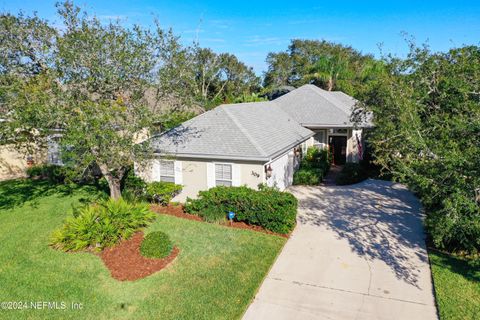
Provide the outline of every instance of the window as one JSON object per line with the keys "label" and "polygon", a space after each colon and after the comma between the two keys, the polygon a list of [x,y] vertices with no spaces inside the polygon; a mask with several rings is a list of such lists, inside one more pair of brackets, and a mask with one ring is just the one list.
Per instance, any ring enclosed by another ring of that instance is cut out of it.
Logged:
{"label": "window", "polygon": [[215,185],[218,186],[232,186],[232,165],[228,164],[215,164]]}
{"label": "window", "polygon": [[348,132],[348,130],[346,129],[331,129],[329,130],[331,134],[347,134]]}
{"label": "window", "polygon": [[325,143],[324,135],[325,137],[324,131],[319,131],[314,135],[313,139],[314,137],[313,145],[321,149],[322,148],[324,147]]}
{"label": "window", "polygon": [[161,160],[160,163],[160,181],[170,182],[175,183],[175,179],[174,162],[173,160]]}
{"label": "window", "polygon": [[55,165],[63,165],[61,154],[60,141],[60,137],[54,136],[50,136],[48,139],[48,151],[47,149],[48,161],[49,163]]}

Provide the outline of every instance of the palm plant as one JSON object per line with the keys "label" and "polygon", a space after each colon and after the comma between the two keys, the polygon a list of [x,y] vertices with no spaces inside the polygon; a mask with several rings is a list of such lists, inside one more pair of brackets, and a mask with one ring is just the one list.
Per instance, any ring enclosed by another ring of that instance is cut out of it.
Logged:
{"label": "palm plant", "polygon": [[308,70],[307,74],[304,76],[304,80],[307,80],[307,82],[319,83],[325,90],[331,91],[335,89],[339,80],[347,79],[351,77],[352,73],[349,67],[349,61],[344,57],[340,55],[321,56]]}

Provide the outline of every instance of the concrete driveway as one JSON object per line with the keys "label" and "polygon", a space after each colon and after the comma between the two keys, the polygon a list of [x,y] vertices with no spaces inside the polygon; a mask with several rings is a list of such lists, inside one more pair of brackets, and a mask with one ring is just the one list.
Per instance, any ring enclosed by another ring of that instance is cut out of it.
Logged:
{"label": "concrete driveway", "polygon": [[402,185],[384,181],[368,180],[355,185],[347,186],[294,187],[290,190],[299,200],[298,224],[246,313],[244,319],[393,319],[422,320],[437,319],[430,272],[424,237],[419,201]]}

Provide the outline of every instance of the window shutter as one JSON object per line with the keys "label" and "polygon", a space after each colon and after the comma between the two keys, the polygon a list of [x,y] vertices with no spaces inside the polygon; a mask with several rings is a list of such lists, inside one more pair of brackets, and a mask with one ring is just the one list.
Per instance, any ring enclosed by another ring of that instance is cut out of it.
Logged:
{"label": "window shutter", "polygon": [[182,161],[174,161],[174,168],[175,184],[179,184],[179,185],[183,184],[183,180],[182,165]]}
{"label": "window shutter", "polygon": [[211,188],[215,186],[215,167],[214,163],[208,162],[207,165],[207,188]]}
{"label": "window shutter", "polygon": [[239,164],[234,163],[233,165],[232,163],[232,186],[240,186],[241,184],[241,165]]}
{"label": "window shutter", "polygon": [[160,181],[160,160],[156,159],[152,161],[152,168],[151,181]]}

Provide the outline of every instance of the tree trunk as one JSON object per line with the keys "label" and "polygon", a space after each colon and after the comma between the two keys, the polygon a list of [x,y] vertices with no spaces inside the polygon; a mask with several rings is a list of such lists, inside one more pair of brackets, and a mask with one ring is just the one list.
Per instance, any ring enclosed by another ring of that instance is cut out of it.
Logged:
{"label": "tree trunk", "polygon": [[107,175],[105,177],[108,183],[110,191],[110,197],[115,200],[121,198],[121,186],[120,179],[115,178],[110,175],[111,176]]}
{"label": "tree trunk", "polygon": [[328,80],[327,89],[328,91],[332,91],[334,86],[334,82],[332,77],[331,76]]}
{"label": "tree trunk", "polygon": [[121,198],[121,181],[125,172],[125,169],[123,168],[113,171],[116,172],[116,175],[112,174],[112,173],[111,169],[110,171],[107,165],[99,163],[97,163],[99,167],[109,186],[110,192],[110,197],[113,199],[117,199]]}

